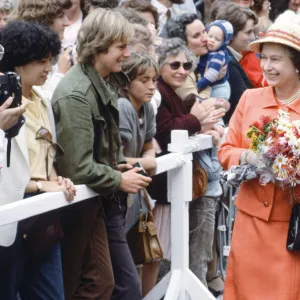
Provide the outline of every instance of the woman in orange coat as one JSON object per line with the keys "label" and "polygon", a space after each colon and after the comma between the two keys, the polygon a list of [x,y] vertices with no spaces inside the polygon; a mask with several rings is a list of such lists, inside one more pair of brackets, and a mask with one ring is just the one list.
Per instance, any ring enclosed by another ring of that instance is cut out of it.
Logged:
{"label": "woman in orange coat", "polygon": [[[224,300],[300,300],[300,252],[291,253],[286,250],[286,243],[289,221],[292,209],[289,192],[283,189],[278,185],[270,183],[265,186],[260,185],[257,179],[242,183],[235,203],[238,209],[234,228],[224,293]],[[279,108],[289,112],[291,120],[300,120],[300,83],[299,79],[300,61],[300,26],[292,23],[282,24],[272,24],[263,38],[251,44],[251,49],[261,53],[261,67],[270,87],[247,90],[240,100],[234,114],[231,119],[226,141],[219,150],[219,159],[224,168],[228,169],[234,165],[249,163],[255,165],[257,160],[255,153],[249,150],[250,140],[246,138],[246,133],[251,123],[258,120],[261,115],[267,115],[273,118],[277,117]]]}

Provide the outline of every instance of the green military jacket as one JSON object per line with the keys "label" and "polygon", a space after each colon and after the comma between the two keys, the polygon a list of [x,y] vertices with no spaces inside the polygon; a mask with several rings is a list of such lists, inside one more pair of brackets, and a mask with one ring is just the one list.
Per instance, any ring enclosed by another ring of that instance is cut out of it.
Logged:
{"label": "green military jacket", "polygon": [[124,163],[125,159],[122,153],[119,131],[119,114],[117,106],[117,101],[118,95],[111,86],[99,76],[95,69],[91,66],[81,64],[77,64],[68,72],[58,85],[52,97],[52,103],[56,126],[58,143],[62,146],[65,152],[64,156],[57,158],[57,162],[56,167],[58,171],[59,175],[70,178],[76,184],[85,184],[101,195],[110,195],[119,190],[121,179],[121,172],[116,170],[116,166],[120,163]]}

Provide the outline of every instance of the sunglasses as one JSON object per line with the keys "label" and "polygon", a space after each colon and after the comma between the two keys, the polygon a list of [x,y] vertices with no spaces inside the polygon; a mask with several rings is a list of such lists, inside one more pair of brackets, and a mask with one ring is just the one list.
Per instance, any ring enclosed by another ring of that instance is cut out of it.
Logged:
{"label": "sunglasses", "polygon": [[36,136],[36,140],[42,140],[47,142],[51,145],[48,148],[47,152],[46,161],[46,171],[47,177],[49,180],[48,171],[48,156],[49,156],[54,159],[60,157],[64,155],[64,151],[61,145],[52,141],[52,135],[50,131],[46,128],[42,126],[41,126],[39,130],[37,131]]}
{"label": "sunglasses", "polygon": [[177,70],[182,66],[185,71],[187,71],[191,70],[193,65],[192,66],[192,62],[188,62],[182,63],[178,61],[174,61],[176,62],[168,63],[167,64],[171,66],[169,67],[173,70]]}

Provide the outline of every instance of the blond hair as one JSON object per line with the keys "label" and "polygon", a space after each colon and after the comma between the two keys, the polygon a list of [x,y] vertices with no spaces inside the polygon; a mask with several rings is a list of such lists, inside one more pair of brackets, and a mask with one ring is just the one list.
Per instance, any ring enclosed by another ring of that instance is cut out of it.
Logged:
{"label": "blond hair", "polygon": [[36,22],[42,24],[48,25],[52,25],[55,19],[62,15],[64,10],[69,9],[72,5],[71,0],[19,0],[19,3],[15,10],[12,13],[10,19],[14,20],[15,19],[22,20],[30,22]]}
{"label": "blond hair", "polygon": [[132,25],[119,13],[114,11],[99,8],[92,11],[85,19],[78,34],[77,53],[78,62],[83,63],[92,64],[95,55],[101,53],[106,53],[111,45],[116,42],[128,43],[133,33]]}

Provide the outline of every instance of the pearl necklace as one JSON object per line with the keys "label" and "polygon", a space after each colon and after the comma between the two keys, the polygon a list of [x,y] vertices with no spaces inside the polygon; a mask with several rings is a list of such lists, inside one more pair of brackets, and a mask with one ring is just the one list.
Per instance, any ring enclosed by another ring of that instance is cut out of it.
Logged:
{"label": "pearl necklace", "polygon": [[299,98],[300,94],[300,88],[295,94],[288,99],[286,100],[281,100],[277,97],[275,89],[274,92],[275,97],[281,104],[285,105],[288,105],[295,101],[295,100]]}

